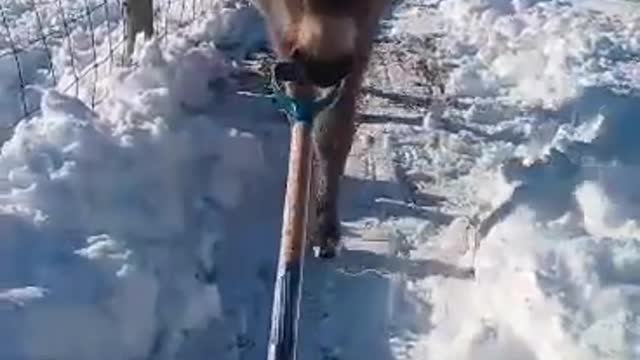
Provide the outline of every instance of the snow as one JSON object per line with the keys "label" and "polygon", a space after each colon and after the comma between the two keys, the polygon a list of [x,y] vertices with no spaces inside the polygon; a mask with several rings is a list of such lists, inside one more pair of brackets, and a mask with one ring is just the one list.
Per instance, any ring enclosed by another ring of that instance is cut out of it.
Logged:
{"label": "snow", "polygon": [[[368,73],[360,109],[363,118],[348,164],[341,207],[346,250],[332,263],[310,259],[306,265],[299,352],[305,360],[333,358],[354,359],[365,353],[372,359],[633,359],[640,356],[640,229],[638,125],[640,77],[640,20],[637,4],[621,1],[407,0],[398,4],[387,19]],[[244,1],[216,1],[193,24],[183,19],[178,5],[169,10],[175,22],[185,22],[165,38],[138,45],[132,68],[111,64],[78,85],[78,91],[66,88],[75,77],[68,45],[53,43],[52,57],[58,77],[55,88],[29,90],[30,102],[40,104],[41,113],[0,134],[0,356],[9,360],[43,359],[263,359],[266,348],[286,164],[288,127],[266,98],[242,96],[238,91],[261,86],[248,73],[246,60],[265,45],[259,14]],[[0,123],[7,129],[21,113],[14,59],[1,57],[0,72]],[[22,57],[26,81],[44,88],[53,84],[45,52],[31,47]],[[25,2],[14,0],[2,5],[12,24],[26,29],[15,42],[28,40],[38,21]],[[103,34],[120,31],[119,11],[113,11],[109,22],[97,14],[98,58],[109,57],[109,45]],[[79,24],[72,37],[82,69],[94,60],[89,29]],[[58,26],[54,3],[43,2],[42,21],[46,28]],[[430,70],[444,83],[445,94],[434,93]],[[70,14],[83,6],[65,0],[65,11]],[[102,99],[95,109],[91,108],[94,93]],[[5,37],[0,38],[0,53],[9,46]]]}
{"label": "snow", "polygon": [[[543,106],[556,107],[572,98],[576,98],[585,86],[614,86],[637,85],[637,78],[634,73],[624,70],[636,63],[640,48],[636,40],[638,28],[622,23],[614,23],[604,16],[594,16],[575,9],[558,6],[549,6],[544,3],[525,12],[521,4],[513,9],[502,2],[488,2],[479,1],[457,2],[444,2],[442,12],[451,19],[447,29],[455,40],[451,44],[451,58],[463,58],[470,62],[452,73],[449,86],[456,94],[478,96],[485,94],[505,96],[526,106]],[[464,56],[471,52],[478,52],[473,56]]]}
{"label": "snow", "polygon": [[[408,358],[469,359],[568,359],[629,359],[637,357],[637,279],[632,275],[638,243],[636,191],[630,183],[637,170],[636,141],[630,135],[636,128],[634,115],[637,111],[638,18],[623,23],[612,14],[593,12],[582,7],[543,2],[522,7],[522,3],[494,1],[444,1],[438,11],[445,19],[442,52],[456,65],[448,81],[449,95],[464,101],[468,109],[449,108],[443,117],[450,122],[465,124],[467,131],[441,134],[449,144],[464,140],[474,158],[462,161],[467,174],[453,179],[445,192],[463,198],[457,211],[463,216],[487,219],[477,226],[480,245],[475,256],[476,282],[430,278],[416,281],[416,295],[431,306],[430,330],[416,341]],[[438,150],[449,154],[457,149],[450,145]],[[413,136],[431,138],[434,134],[420,133]],[[422,156],[436,158],[431,149]],[[483,215],[481,209],[492,209]]]}
{"label": "snow", "polygon": [[[138,68],[125,69],[103,80],[113,92],[95,113],[81,100],[54,90],[47,91],[41,99],[42,114],[19,123],[3,146],[0,156],[0,257],[2,301],[20,305],[20,311],[3,308],[0,332],[5,340],[0,351],[2,359],[50,358],[83,359],[142,358],[151,355],[171,357],[180,349],[184,332],[205,328],[223,320],[218,287],[208,279],[214,271],[211,259],[216,244],[224,234],[223,213],[238,206],[250,192],[248,185],[263,166],[260,141],[250,133],[213,121],[204,113],[189,113],[182,109],[212,102],[212,96],[207,87],[210,83],[222,85],[229,80],[232,64],[212,46],[185,47],[181,35],[162,46],[156,41],[140,49]],[[222,334],[219,342],[209,340],[211,346],[226,346]],[[192,37],[206,36],[200,29],[189,32]],[[251,118],[250,112],[235,111],[236,116]],[[232,106],[221,102],[219,107]]]}

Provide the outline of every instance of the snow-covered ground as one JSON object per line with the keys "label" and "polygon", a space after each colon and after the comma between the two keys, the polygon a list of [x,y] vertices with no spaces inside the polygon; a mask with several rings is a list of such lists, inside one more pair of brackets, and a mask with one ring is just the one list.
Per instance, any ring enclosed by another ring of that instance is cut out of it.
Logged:
{"label": "snow-covered ground", "polygon": [[[636,139],[640,70],[640,18],[619,17],[585,8],[546,2],[529,3],[500,1],[443,1],[436,13],[443,25],[440,51],[453,68],[446,83],[450,101],[443,114],[428,114],[426,129],[406,128],[395,135],[402,143],[397,152],[402,168],[412,176],[428,174],[429,181],[418,181],[419,188],[443,198],[438,207],[456,218],[448,227],[414,231],[412,259],[433,256],[470,222],[469,236],[480,243],[475,258],[476,281],[431,277],[409,281],[410,292],[428,315],[429,325],[422,333],[414,334],[406,358],[477,359],[632,359],[640,357],[638,345],[640,304],[637,272],[639,263],[638,190],[634,184],[639,156]],[[412,23],[411,8],[404,17],[406,33],[419,32],[420,24]]]}
{"label": "snow-covered ground", "polygon": [[[342,205],[346,249],[336,261],[307,261],[299,351],[302,359],[559,359],[640,359],[640,192],[634,181],[640,174],[640,143],[635,141],[640,103],[640,4],[620,1],[450,0],[406,0],[398,2],[384,23],[363,92],[360,128],[347,168]],[[89,106],[93,83],[81,83],[77,99],[59,87],[41,97],[42,114],[19,123],[2,144],[0,163],[0,359],[264,359],[287,156],[288,126],[267,99],[243,95],[238,90],[259,91],[260,82],[248,69],[265,42],[259,17],[246,1],[215,1],[201,19],[163,39],[138,46],[135,67],[118,67],[100,76],[97,85],[107,96],[93,112]],[[0,62],[1,114],[18,113],[14,64]],[[21,0],[2,4],[11,18],[34,27]],[[58,72],[73,75],[64,45],[52,50]],[[35,84],[47,85],[42,58],[24,71]],[[108,54],[108,43],[101,43],[99,56]],[[75,2],[64,2],[70,13]]]}

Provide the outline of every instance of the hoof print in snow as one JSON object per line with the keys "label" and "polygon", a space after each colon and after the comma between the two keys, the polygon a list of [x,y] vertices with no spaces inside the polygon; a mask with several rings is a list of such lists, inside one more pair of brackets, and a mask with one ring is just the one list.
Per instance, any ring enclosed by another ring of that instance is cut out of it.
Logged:
{"label": "hoof print in snow", "polygon": [[236,348],[241,349],[239,350],[244,350],[252,348],[255,346],[255,342],[245,334],[238,334],[236,338]]}
{"label": "hoof print in snow", "polygon": [[314,254],[316,258],[325,259],[331,259],[335,257],[336,255],[336,250],[335,248],[321,247],[315,247],[314,250]]}
{"label": "hoof print in snow", "polygon": [[272,269],[276,269],[276,265],[269,262],[263,262],[258,268],[256,274],[257,279],[264,285],[268,288],[270,288],[272,284],[275,275]]}
{"label": "hoof print in snow", "polygon": [[476,279],[476,273],[475,268],[469,268],[467,269],[463,269],[461,274],[463,278]]}
{"label": "hoof print in snow", "polygon": [[210,196],[205,196],[201,198],[201,202],[199,204],[201,208],[205,208],[209,210],[222,210],[223,208],[219,201]]}
{"label": "hoof print in snow", "polygon": [[222,94],[227,91],[228,85],[226,79],[222,78],[216,78],[214,79],[210,79],[207,84],[209,90],[218,93],[218,92]]}
{"label": "hoof print in snow", "polygon": [[205,271],[200,271],[195,274],[195,278],[201,282],[205,283],[206,284],[212,284],[216,282],[217,278],[217,273],[215,269],[211,269],[213,270]]}
{"label": "hoof print in snow", "polygon": [[329,260],[334,258],[338,255],[339,251],[337,247],[333,246],[315,246],[313,249],[313,254],[316,258],[321,259]]}
{"label": "hoof print in snow", "polygon": [[339,353],[339,349],[335,348],[322,347],[321,349],[322,359],[325,360],[340,360],[341,358]]}

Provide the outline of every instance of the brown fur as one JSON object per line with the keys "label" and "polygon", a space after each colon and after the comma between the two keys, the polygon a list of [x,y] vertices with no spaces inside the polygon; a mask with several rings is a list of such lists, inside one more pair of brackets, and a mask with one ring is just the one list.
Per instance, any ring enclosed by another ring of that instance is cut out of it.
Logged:
{"label": "brown fur", "polygon": [[[314,162],[316,219],[315,228],[311,230],[311,241],[320,247],[322,257],[333,257],[340,238],[340,224],[337,207],[340,188],[340,178],[343,174],[347,156],[350,151],[355,131],[355,111],[357,96],[369,58],[375,33],[383,12],[390,0],[254,0],[266,20],[271,42],[279,59],[303,59],[320,65],[315,68],[323,72],[320,77],[332,74],[334,64],[343,64],[345,57],[351,61],[344,87],[335,105],[319,114],[315,122],[313,134],[316,158]],[[298,87],[290,90],[297,95],[312,93],[312,89]]]}

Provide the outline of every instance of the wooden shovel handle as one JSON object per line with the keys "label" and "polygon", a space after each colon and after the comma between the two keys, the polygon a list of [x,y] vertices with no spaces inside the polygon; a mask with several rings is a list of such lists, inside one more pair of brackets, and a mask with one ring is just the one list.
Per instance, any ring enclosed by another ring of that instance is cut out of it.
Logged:
{"label": "wooden shovel handle", "polygon": [[292,263],[301,259],[305,250],[308,208],[312,168],[312,147],[310,126],[300,121],[293,124],[291,137],[289,167],[283,216],[281,257],[287,263]]}
{"label": "wooden shovel handle", "polygon": [[302,287],[302,277],[306,244],[308,209],[312,172],[312,147],[310,123],[298,121],[293,124],[291,135],[290,155],[285,202],[284,206],[281,244],[274,293],[272,318],[270,340],[267,360],[295,360],[298,325]]}

